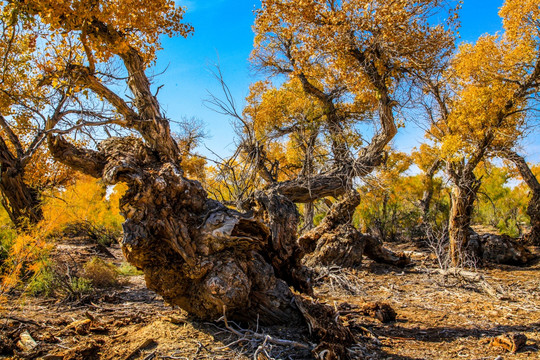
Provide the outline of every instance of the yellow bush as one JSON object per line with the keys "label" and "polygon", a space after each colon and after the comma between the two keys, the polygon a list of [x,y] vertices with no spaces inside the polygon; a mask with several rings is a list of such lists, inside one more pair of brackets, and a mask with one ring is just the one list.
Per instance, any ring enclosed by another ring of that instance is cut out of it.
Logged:
{"label": "yellow bush", "polygon": [[119,210],[119,198],[122,196],[126,189],[125,185],[119,184],[112,188],[108,188],[99,181],[93,178],[86,176],[80,176],[74,183],[61,190],[57,190],[46,199],[43,206],[44,220],[48,232],[53,232],[62,231],[67,225],[77,223],[89,223],[96,227],[100,227],[112,231],[121,231],[121,226],[123,219]]}
{"label": "yellow bush", "polygon": [[114,265],[103,260],[97,257],[94,257],[84,265],[84,270],[83,277],[91,281],[92,285],[97,288],[113,287],[119,285],[118,277],[119,275],[117,269]]}
{"label": "yellow bush", "polygon": [[[51,190],[45,198],[43,205],[44,219],[38,224],[18,233],[9,224],[9,219],[0,210],[0,304],[7,293],[24,285],[28,293],[47,293],[54,284],[54,275],[51,271],[51,265],[49,255],[53,246],[51,235],[62,231],[71,224],[90,224],[97,232],[120,233],[123,219],[119,212],[119,199],[126,190],[124,185],[118,185],[113,188],[108,188],[97,180],[86,176],[80,176],[76,181],[62,189]],[[117,278],[118,274],[115,267],[101,264],[96,259],[85,265],[85,277],[89,278],[95,286],[110,286],[118,283]]]}
{"label": "yellow bush", "polygon": [[5,295],[22,284],[26,283],[30,284],[47,272],[49,261],[49,255],[53,245],[45,239],[43,229],[39,226],[20,234],[16,235],[6,250],[6,256],[1,263],[0,274],[0,297]]}

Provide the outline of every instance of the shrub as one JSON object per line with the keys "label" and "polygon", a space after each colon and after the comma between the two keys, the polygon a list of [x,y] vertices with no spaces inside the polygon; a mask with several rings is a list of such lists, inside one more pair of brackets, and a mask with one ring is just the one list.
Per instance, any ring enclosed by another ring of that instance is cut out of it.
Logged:
{"label": "shrub", "polygon": [[43,207],[44,216],[49,234],[61,233],[65,231],[72,235],[81,236],[86,236],[98,243],[105,245],[115,242],[122,232],[123,218],[120,214],[119,205],[119,199],[125,191],[125,185],[119,184],[114,187],[107,187],[97,180],[86,176],[82,176],[71,185],[50,195],[45,201]]}
{"label": "shrub", "polygon": [[90,279],[84,278],[76,277],[72,279],[71,278],[70,285],[71,291],[74,296],[78,298],[82,297],[82,295],[84,295],[93,291],[92,281]]}
{"label": "shrub", "polygon": [[126,262],[125,262],[121,264],[121,265],[117,270],[120,276],[134,276],[143,275],[143,272],[139,270],[134,266]]}
{"label": "shrub", "polygon": [[45,240],[40,227],[36,227],[23,233],[19,234],[9,241],[4,241],[4,244],[8,244],[4,251],[7,256],[4,259],[0,269],[0,295],[5,294],[17,288],[23,284],[30,284],[34,281],[39,281],[40,276],[44,275],[49,264],[49,256],[52,245]]}
{"label": "shrub", "polygon": [[105,261],[97,257],[94,257],[84,265],[83,269],[83,277],[91,281],[91,284],[95,287],[102,288],[119,286],[118,278],[119,274],[116,267],[112,264]]}
{"label": "shrub", "polygon": [[58,285],[56,277],[53,270],[48,265],[34,275],[29,282],[26,289],[29,294],[33,296],[39,296],[37,295],[48,296],[53,296],[55,293]]}

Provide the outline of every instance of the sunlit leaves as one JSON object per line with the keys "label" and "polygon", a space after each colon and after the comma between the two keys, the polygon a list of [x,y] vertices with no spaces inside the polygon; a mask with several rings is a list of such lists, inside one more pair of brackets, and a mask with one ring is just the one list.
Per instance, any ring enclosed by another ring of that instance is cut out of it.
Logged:
{"label": "sunlit leaves", "polygon": [[191,26],[187,25],[182,22],[184,10],[176,6],[173,0],[113,0],[107,1],[85,0],[36,0],[32,1],[9,1],[11,7],[30,14],[38,15],[41,21],[60,34],[74,32],[80,37],[81,42],[85,43],[96,60],[105,61],[115,54],[126,53],[130,48],[134,48],[144,55],[146,63],[153,60],[156,52],[160,47],[159,35],[166,35],[171,36],[176,35],[187,36],[192,30]]}
{"label": "sunlit leaves", "polygon": [[378,87],[385,86],[391,89],[396,86],[392,81],[404,76],[408,70],[432,67],[437,63],[438,59],[449,51],[453,41],[449,28],[453,26],[453,17],[449,14],[447,24],[432,26],[428,21],[428,17],[442,10],[438,1],[413,2],[402,0],[380,0],[376,1],[364,0],[331,1],[309,0],[303,1],[281,0],[265,0],[256,20],[255,48],[253,56],[260,65],[277,72],[303,73],[307,76],[319,79],[327,89],[344,85],[361,100],[375,104],[378,99]]}
{"label": "sunlit leaves", "polygon": [[448,114],[434,124],[431,130],[432,139],[436,139],[440,144],[442,156],[454,160],[465,159],[481,150],[489,153],[491,149],[510,148],[519,140],[526,125],[526,112],[530,94],[537,92],[539,74],[535,72],[540,56],[540,44],[538,40],[538,17],[540,2],[536,0],[526,1],[507,0],[501,10],[505,30],[502,34],[481,36],[475,44],[465,43],[461,45],[451,62],[451,67],[445,72],[444,81],[448,96],[446,103]]}

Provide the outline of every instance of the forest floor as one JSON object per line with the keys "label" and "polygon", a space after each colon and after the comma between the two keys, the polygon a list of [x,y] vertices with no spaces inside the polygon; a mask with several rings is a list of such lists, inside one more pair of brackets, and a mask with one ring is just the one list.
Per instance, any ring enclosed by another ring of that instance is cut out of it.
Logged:
{"label": "forest floor", "polygon": [[[360,340],[355,357],[369,359],[540,359],[540,265],[538,261],[527,267],[495,266],[462,274],[444,274],[437,270],[436,262],[428,251],[409,244],[389,244],[390,249],[408,252],[414,262],[404,270],[366,260],[360,269],[319,268],[316,293],[321,300],[341,311],[342,319]],[[309,344],[306,329],[290,327],[260,327],[249,332],[230,322],[227,327],[223,321],[202,322],[192,318],[182,311],[166,305],[160,297],[145,288],[143,276],[127,276],[120,287],[97,290],[75,302],[29,297],[11,297],[7,310],[0,314],[0,354],[11,346],[14,355],[0,357],[18,359],[118,359],[122,360],[183,359],[311,359],[310,353],[304,349],[277,344],[277,339]],[[124,261],[118,245],[110,248],[113,258],[97,253],[95,247],[84,242],[69,241],[57,244],[57,260],[83,262],[97,255],[118,265]],[[382,323],[361,310],[368,302],[388,303],[397,313],[396,322]],[[528,337],[525,345],[516,354],[491,344],[491,338],[510,333],[520,333]]]}

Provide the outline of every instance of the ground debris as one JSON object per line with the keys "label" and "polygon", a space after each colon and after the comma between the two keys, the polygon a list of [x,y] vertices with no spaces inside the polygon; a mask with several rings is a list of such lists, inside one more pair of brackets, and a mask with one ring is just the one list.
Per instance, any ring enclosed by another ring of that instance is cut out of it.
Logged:
{"label": "ground debris", "polygon": [[359,305],[353,305],[345,302],[345,303],[340,304],[338,308],[340,315],[346,315],[359,313],[376,319],[383,323],[395,322],[397,315],[395,310],[387,303],[383,302],[367,302],[363,304]]}
{"label": "ground debris", "polygon": [[519,333],[513,333],[509,334],[504,334],[494,338],[490,342],[490,347],[500,347],[504,349],[509,352],[515,353],[521,349],[525,345],[527,341],[527,337],[523,334]]}
{"label": "ground debris", "polygon": [[92,339],[84,339],[86,340],[69,349],[57,354],[49,355],[53,358],[62,357],[63,360],[96,360],[100,358],[99,353],[104,343],[104,341],[100,339],[96,340]]}
{"label": "ground debris", "polygon": [[68,325],[62,330],[60,331],[58,335],[62,335],[72,331],[80,335],[84,335],[88,333],[89,332],[92,321],[89,319],[82,319],[84,320],[79,320],[75,321]]}
{"label": "ground debris", "polygon": [[348,349],[356,343],[356,339],[349,329],[342,324],[337,313],[329,306],[312,301],[309,297],[297,294],[294,301],[304,316],[310,330],[314,337],[319,339],[319,343],[312,352],[315,357],[319,359],[329,360],[334,359],[349,359]]}
{"label": "ground debris", "polygon": [[153,339],[146,339],[140,344],[123,359],[125,360],[129,360],[131,359],[141,351],[149,347],[154,346],[158,343]]}
{"label": "ground debris", "polygon": [[370,302],[372,303],[367,303],[362,307],[362,311],[366,314],[377,319],[378,320],[383,323],[394,322],[397,315],[395,311],[389,304],[381,302]]}

